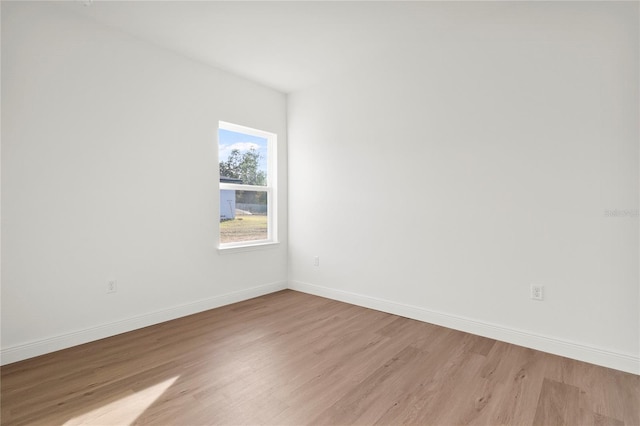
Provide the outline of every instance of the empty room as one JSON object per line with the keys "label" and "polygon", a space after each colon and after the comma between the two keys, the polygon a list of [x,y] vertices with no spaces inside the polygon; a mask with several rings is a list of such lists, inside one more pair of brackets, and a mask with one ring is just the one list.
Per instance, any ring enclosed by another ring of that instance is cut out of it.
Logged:
{"label": "empty room", "polygon": [[0,421],[2,425],[397,425],[640,425],[640,3],[636,1],[254,1],[2,1],[1,11],[1,274]]}

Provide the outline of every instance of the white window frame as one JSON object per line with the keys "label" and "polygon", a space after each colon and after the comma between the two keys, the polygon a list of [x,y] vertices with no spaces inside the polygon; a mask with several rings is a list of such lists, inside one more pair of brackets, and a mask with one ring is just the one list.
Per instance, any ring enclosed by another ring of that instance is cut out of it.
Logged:
{"label": "white window frame", "polygon": [[[220,226],[218,223],[218,249],[232,251],[236,249],[249,248],[257,248],[278,243],[277,220],[277,134],[227,122],[219,121],[218,130],[223,129],[230,131],[259,137],[267,140],[267,185],[265,186],[225,183],[220,182],[219,165],[220,159],[219,157],[216,165],[219,186],[218,197],[219,210],[218,221],[221,214],[220,195],[220,190],[234,190],[267,192],[267,239],[245,241],[226,243],[221,243]],[[216,137],[217,144],[216,151],[216,155],[218,158],[220,143],[218,131]]]}

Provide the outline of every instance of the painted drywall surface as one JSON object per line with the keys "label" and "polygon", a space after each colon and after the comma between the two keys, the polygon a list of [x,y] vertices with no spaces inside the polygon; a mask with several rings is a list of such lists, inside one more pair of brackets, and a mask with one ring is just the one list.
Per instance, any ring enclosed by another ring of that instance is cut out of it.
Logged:
{"label": "painted drywall surface", "polygon": [[[397,50],[321,85],[289,95],[290,280],[413,306],[635,357],[639,357],[638,188],[638,4],[601,3],[479,3],[460,16],[461,5],[440,6],[440,13],[449,19],[449,30],[425,38],[422,50]],[[545,285],[544,302],[529,299],[530,284]],[[320,267],[314,267],[313,256],[320,256]]]}
{"label": "painted drywall surface", "polygon": [[[2,2],[2,350],[144,315],[213,299],[266,284],[281,283],[286,286],[287,219],[286,202],[286,98],[283,94],[191,61],[48,4]],[[280,245],[272,249],[220,255],[217,248],[218,199],[216,145],[218,119],[277,133],[279,146]],[[118,293],[106,294],[107,279],[117,279]]]}

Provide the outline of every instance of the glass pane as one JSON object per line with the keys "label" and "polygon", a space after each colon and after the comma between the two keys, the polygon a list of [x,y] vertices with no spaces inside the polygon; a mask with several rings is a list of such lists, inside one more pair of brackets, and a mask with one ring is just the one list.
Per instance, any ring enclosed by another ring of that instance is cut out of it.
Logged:
{"label": "glass pane", "polygon": [[235,183],[249,185],[267,186],[267,148],[268,140],[265,138],[227,130],[223,129],[219,129],[219,153],[220,181],[226,183]]}
{"label": "glass pane", "polygon": [[264,240],[268,239],[268,208],[267,192],[261,191],[250,191],[220,190],[220,239],[221,243],[230,243],[246,241]]}

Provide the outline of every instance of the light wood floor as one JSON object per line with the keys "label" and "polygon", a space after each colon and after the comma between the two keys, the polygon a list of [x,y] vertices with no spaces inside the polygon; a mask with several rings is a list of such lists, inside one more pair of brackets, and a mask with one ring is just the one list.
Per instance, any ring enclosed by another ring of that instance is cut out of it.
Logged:
{"label": "light wood floor", "polygon": [[457,424],[578,425],[640,425],[640,377],[424,323],[288,290],[2,367],[1,376],[1,412],[3,425],[42,424],[88,424],[111,425],[134,424],[180,425],[226,424],[383,424],[453,425]]}

